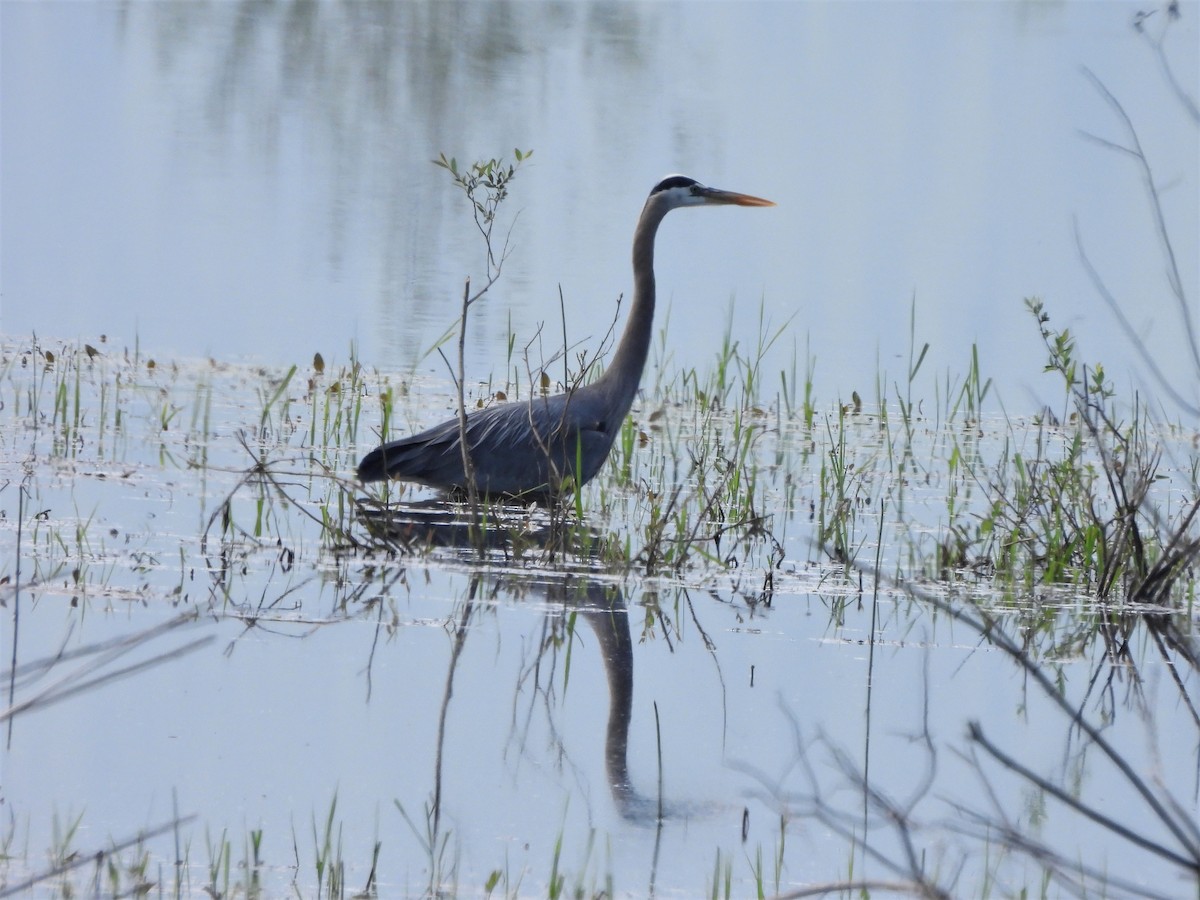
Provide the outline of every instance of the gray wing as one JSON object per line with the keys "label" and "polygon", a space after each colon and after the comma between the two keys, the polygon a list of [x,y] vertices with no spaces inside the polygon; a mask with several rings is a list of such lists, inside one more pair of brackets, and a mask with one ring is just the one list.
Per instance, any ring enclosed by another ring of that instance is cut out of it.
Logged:
{"label": "gray wing", "polygon": [[[580,485],[591,479],[605,461],[621,422],[605,420],[602,399],[585,387],[571,395],[562,394],[523,402],[508,403],[473,412],[467,416],[467,441],[475,468],[476,484],[482,494],[509,495],[555,492],[566,478],[575,476]],[[415,435],[384,444],[365,456],[358,466],[358,477],[365,482],[390,478],[417,482],[447,490],[465,490],[466,480],[459,441],[459,421],[455,418]]]}

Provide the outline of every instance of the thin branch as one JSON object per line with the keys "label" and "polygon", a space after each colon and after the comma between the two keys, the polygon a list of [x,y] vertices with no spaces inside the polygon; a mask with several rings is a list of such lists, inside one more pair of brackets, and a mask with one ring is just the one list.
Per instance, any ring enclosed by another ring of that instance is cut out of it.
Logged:
{"label": "thin branch", "polygon": [[794,900],[834,893],[843,894],[859,894],[866,895],[873,891],[882,891],[892,893],[909,894],[923,897],[929,895],[926,886],[915,882],[860,879],[816,884],[785,893],[773,895],[769,900]]}
{"label": "thin branch", "polygon": [[[73,673],[65,679],[51,686],[34,697],[20,703],[15,704],[0,712],[0,721],[12,718],[35,707],[45,707],[105,684],[153,667],[161,663],[175,659],[201,648],[215,640],[215,635],[208,635],[191,641],[170,651],[164,652],[150,658],[76,684],[67,684],[72,679],[78,677],[78,673]],[[103,659],[87,667],[88,670],[98,667],[108,661]]]}
{"label": "thin branch", "polygon": [[979,828],[955,827],[958,833],[985,842],[990,846],[998,843],[1007,849],[1023,853],[1061,881],[1065,889],[1079,896],[1090,896],[1085,886],[1088,878],[1104,888],[1101,895],[1111,895],[1115,891],[1121,896],[1142,897],[1148,900],[1171,900],[1172,895],[1164,894],[1122,878],[1106,868],[1097,868],[1086,864],[1075,858],[1066,858],[1042,842],[1029,837],[1025,829],[1003,822],[999,824],[967,809],[959,808],[959,812],[976,822]]}
{"label": "thin branch", "polygon": [[77,669],[44,688],[34,696],[0,711],[0,721],[12,718],[21,713],[37,707],[51,704],[124,676],[144,669],[195,650],[214,639],[212,635],[194,640],[179,647],[121,669],[84,680],[88,676],[127,653],[166,633],[193,622],[197,618],[194,613],[188,612],[160,624],[126,637],[104,642],[67,654],[60,654],[43,661],[26,663],[19,668],[23,679],[29,674],[48,670],[72,657],[85,655],[93,657]]}
{"label": "thin branch", "polygon": [[1175,389],[1157,364],[1154,358],[1123,312],[1120,303],[1109,290],[1102,277],[1095,268],[1084,247],[1077,220],[1073,224],[1076,245],[1082,262],[1093,285],[1115,316],[1123,332],[1135,349],[1145,365],[1149,368],[1162,389],[1182,408],[1194,414],[1200,414],[1200,408],[1185,398]]}
{"label": "thin branch", "polygon": [[[465,344],[470,298],[470,277],[465,280],[458,343],[458,368],[456,381],[457,391],[457,411],[459,426],[459,442],[470,509],[472,535],[478,518],[479,502],[479,492],[475,477],[475,469],[469,446],[464,382],[465,378]],[[490,256],[491,248],[489,239],[488,246]],[[482,292],[475,297],[482,296]]]}
{"label": "thin branch", "polygon": [[1190,96],[1176,77],[1165,52],[1165,39],[1173,21],[1180,17],[1177,2],[1169,4],[1166,18],[1157,38],[1151,36],[1145,26],[1145,20],[1151,13],[1138,13],[1134,21],[1134,29],[1139,32],[1154,51],[1169,85],[1185,110],[1195,122],[1200,123],[1200,110],[1194,97]]}
{"label": "thin branch", "polygon": [[[1191,829],[1183,826],[1144,780],[1134,770],[1132,766],[1101,733],[1099,729],[1075,711],[1042,668],[989,617],[981,611],[977,620],[959,606],[910,584],[897,585],[910,595],[942,611],[986,637],[992,645],[1007,653],[1060,709],[1115,766],[1129,785],[1139,794],[1158,820],[1180,844],[1186,854],[1188,868],[1200,872],[1200,845],[1190,833]],[[891,583],[889,577],[856,563],[855,567]]]}
{"label": "thin branch", "polygon": [[[1196,335],[1192,307],[1189,305],[1157,189],[1149,163],[1139,141],[1135,127],[1122,105],[1091,70],[1084,67],[1083,73],[1110,106],[1123,124],[1133,149],[1124,150],[1137,161],[1145,186],[1159,239],[1167,260],[1167,277],[1179,306],[1194,367],[1200,374],[1200,342]],[[1160,381],[1167,387],[1166,382],[1159,375]],[[1126,149],[1111,144],[1116,149]]]}
{"label": "thin branch", "polygon": [[968,724],[969,737],[1000,763],[1077,812],[1124,839],[1181,867],[1200,873],[1200,866],[1194,858],[1190,859],[1139,834],[1074,797],[1067,791],[1039,775],[992,743],[984,734],[978,722],[974,721]]}

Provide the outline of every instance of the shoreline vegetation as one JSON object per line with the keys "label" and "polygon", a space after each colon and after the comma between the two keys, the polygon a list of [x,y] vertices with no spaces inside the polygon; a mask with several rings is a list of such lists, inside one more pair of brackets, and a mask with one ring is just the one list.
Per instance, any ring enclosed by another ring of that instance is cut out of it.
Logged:
{"label": "shoreline vegetation", "polygon": [[[1063,660],[1089,660],[1090,681],[1134,687],[1123,702],[1100,690],[1085,710],[1062,706],[1062,727],[1105,754],[1159,817],[1166,836],[1137,834],[1026,767],[975,721],[968,740],[977,753],[1196,878],[1200,845],[1179,817],[1190,805],[1131,771],[1100,725],[1120,703],[1138,707],[1142,669],[1162,665],[1177,693],[1179,713],[1200,726],[1194,694],[1199,440],[1193,428],[1154,420],[1139,400],[1123,404],[1098,368],[1082,366],[1070,335],[1055,330],[1040,302],[1028,307],[1047,349],[1047,368],[1064,386],[1064,407],[1014,421],[986,410],[990,386],[972,353],[968,373],[932,402],[916,402],[907,386],[891,385],[895,398],[819,405],[807,358],[768,395],[754,358],[728,339],[711,373],[683,372],[638,403],[600,477],[560,509],[481,506],[480,514],[395,484],[374,495],[347,478],[358,453],[377,439],[366,421],[418,421],[444,389],[370,371],[357,360],[274,369],[160,360],[98,344],[6,343],[0,373],[8,460],[22,472],[5,486],[8,532],[19,552],[0,575],[13,624],[7,728],[21,715],[199,651],[214,639],[187,635],[197,619],[224,619],[259,628],[273,619],[306,621],[296,572],[337,571],[344,617],[368,616],[402,568],[412,562],[464,571],[478,591],[492,569],[522,580],[586,573],[642,597],[648,630],[679,629],[687,590],[720,590],[755,616],[810,590],[824,597],[832,624],[853,608],[902,598],[950,617],[1011,658],[1053,702],[1065,703]],[[50,869],[35,867],[36,848],[15,852],[24,823],[9,823],[5,891],[29,882],[63,895],[92,886],[115,893],[153,882],[173,896],[204,889],[256,897],[267,877],[255,855],[262,830],[248,832],[241,854],[227,836],[198,864],[198,846],[173,873],[151,872],[154,840],[195,827],[188,816],[89,848],[78,847],[78,821],[57,825]],[[164,620],[130,634],[119,649],[102,643],[79,651],[85,661],[64,677],[61,659],[26,660],[19,652],[18,614],[39,615],[51,597],[96,615],[132,603],[172,611]],[[888,878],[845,878],[838,890],[887,889],[936,896],[954,892],[920,862],[859,847],[843,813],[824,803],[814,777],[809,797],[778,797],[784,822],[806,814],[844,836],[867,870],[891,872]],[[1103,884],[1120,893],[1137,885],[1079,864],[1070,849],[1034,845],[1011,824],[962,824],[998,852],[1035,859],[1049,883]],[[168,541],[123,530],[118,496],[166,481],[191,504],[197,533]],[[403,808],[431,857],[429,890],[480,890],[459,882],[443,823]],[[346,892],[345,860],[322,838],[291,877],[338,897]],[[898,846],[921,843],[920,829],[846,762],[876,816],[898,831]],[[564,876],[498,870],[489,887],[506,896]],[[718,852],[707,890],[730,896],[740,863]],[[785,832],[780,833],[774,877],[763,862],[755,877],[787,890]],[[461,647],[475,614],[469,598],[446,614]],[[466,388],[467,403],[495,400],[494,382]],[[367,888],[388,850],[374,848]],[[914,378],[929,347],[914,347]]]}
{"label": "shoreline vegetation", "polygon": [[[1178,773],[1147,773],[1132,761],[1132,742],[1157,748],[1165,725],[1156,692],[1170,691],[1172,726],[1200,738],[1196,570],[1200,549],[1200,433],[1196,429],[1200,361],[1194,318],[1146,158],[1121,105],[1088,73],[1126,131],[1126,141],[1092,140],[1129,158],[1143,176],[1196,367],[1196,382],[1122,394],[1040,298],[1025,299],[1031,337],[1045,345],[1045,376],[1061,386],[1059,405],[1012,417],[999,404],[976,348],[962,348],[964,372],[935,379],[934,397],[921,396],[931,346],[918,340],[915,299],[905,378],[876,374],[872,396],[829,397],[815,379],[816,359],[759,308],[757,340],[739,344],[730,323],[709,370],[666,371],[643,389],[600,476],[548,506],[497,504],[473,495],[451,502],[400,484],[366,491],[349,476],[362,452],[389,437],[475,407],[569,389],[593,378],[610,342],[535,359],[536,339],[510,334],[504,377],[468,378],[462,356],[470,309],[500,277],[509,242],[499,239],[497,216],[529,151],[463,166],[443,155],[436,162],[466,195],[487,254],[482,289],[465,288],[460,317],[438,343],[450,388],[370,369],[351,347],[345,362],[314,358],[281,368],[156,359],[137,345],[6,337],[0,351],[1,528],[14,552],[0,562],[0,593],[11,630],[4,715],[10,745],[21,718],[209,648],[214,623],[236,624],[248,633],[282,624],[321,628],[365,620],[388,632],[406,627],[393,596],[418,569],[452,572],[467,584],[440,622],[450,642],[429,794],[420,808],[392,800],[424,862],[378,841],[347,859],[337,795],[306,824],[205,822],[186,808],[134,835],[83,836],[86,822],[104,811],[12,810],[1,827],[0,893],[268,896],[289,888],[302,895],[389,895],[381,880],[399,857],[421,869],[423,894],[605,896],[646,887],[607,867],[603,833],[568,848],[561,833],[543,872],[497,860],[485,876],[461,870],[460,839],[443,815],[443,750],[456,673],[487,598],[541,596],[556,611],[538,648],[538,675],[566,695],[579,612],[605,647],[610,702],[605,761],[617,807],[661,838],[673,815],[664,796],[661,742],[657,797],[637,796],[625,769],[635,642],[701,640],[720,669],[705,595],[741,625],[813,596],[834,634],[849,616],[867,616],[867,741],[852,750],[802,728],[799,709],[779,712],[796,757],[786,783],[747,760],[739,766],[780,820],[776,839],[697,860],[695,883],[664,886],[716,896],[899,893],[927,897],[1018,893],[1158,896],[1200,884],[1195,790],[1182,791]],[[901,798],[871,770],[872,673],[878,645],[903,641],[916,617],[954,628],[955,639],[998,653],[1051,712],[1045,739],[1064,743],[1071,764],[1048,776],[975,715],[952,749],[980,778],[978,797],[939,797],[942,745],[923,722],[913,723],[918,780]],[[83,619],[128,614],[131,631],[44,655],[26,654],[21,621],[53,610]],[[815,822],[845,848],[823,884],[795,884],[789,872],[792,826]],[[1050,807],[1151,867],[1139,869],[1043,838],[1030,823]],[[1085,269],[1136,346],[1135,334],[1079,241]],[[291,859],[264,859],[264,835],[290,829]],[[994,785],[1013,779],[1037,802],[1014,811]],[[791,366],[767,372],[766,351],[791,338]],[[812,762],[818,752],[835,765],[837,790]],[[1125,803],[1115,808],[1101,796],[1118,786]],[[1137,346],[1154,377],[1153,349]],[[49,831],[49,848],[28,835]]]}

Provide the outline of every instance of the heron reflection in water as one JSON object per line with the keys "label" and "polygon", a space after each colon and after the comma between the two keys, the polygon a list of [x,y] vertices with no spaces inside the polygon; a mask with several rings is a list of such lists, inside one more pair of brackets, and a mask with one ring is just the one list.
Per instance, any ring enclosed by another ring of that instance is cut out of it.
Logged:
{"label": "heron reflection in water", "polygon": [[[636,227],[633,243],[634,298],[622,337],[606,371],[594,382],[563,394],[494,406],[468,414],[465,429],[476,491],[485,496],[553,496],[568,486],[579,486],[591,480],[603,465],[636,395],[651,343],[655,296],[653,261],[655,236],[662,219],[675,208],[717,205],[774,206],[771,200],[708,187],[687,176],[675,175],[664,179],[651,190]],[[366,455],[356,469],[363,482],[392,479],[416,482],[452,493],[469,489],[460,442],[460,423],[457,417],[418,434],[383,444]]]}
{"label": "heron reflection in water", "polygon": [[[606,777],[617,812],[628,821],[650,826],[664,817],[714,813],[720,805],[705,802],[667,801],[638,791],[631,780],[628,763],[628,748],[633,708],[634,663],[630,619],[624,595],[620,586],[579,573],[548,579],[517,570],[508,574],[472,574],[472,583],[484,578],[489,584],[482,591],[489,596],[505,593],[526,599],[539,595],[544,603],[565,612],[578,611],[595,632],[608,687],[609,700],[604,753]],[[471,531],[471,518],[432,499],[392,509],[363,510],[369,521],[368,530],[380,549],[400,553],[454,551],[478,547],[478,531]],[[522,539],[544,550],[550,546],[562,552],[562,536],[549,524],[523,532]],[[484,531],[490,550],[511,552],[512,534],[501,526]],[[458,640],[463,642],[472,627],[470,614],[462,615]],[[594,549],[600,537],[594,532],[586,543]],[[571,554],[575,563],[584,562],[588,556]],[[551,651],[555,642],[546,642],[541,651]]]}

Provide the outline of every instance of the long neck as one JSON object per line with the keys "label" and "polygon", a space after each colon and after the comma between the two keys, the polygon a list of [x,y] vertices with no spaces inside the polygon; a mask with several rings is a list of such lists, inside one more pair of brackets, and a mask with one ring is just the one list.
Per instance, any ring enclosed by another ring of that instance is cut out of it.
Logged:
{"label": "long neck", "polygon": [[608,367],[596,386],[603,388],[611,403],[613,412],[623,418],[633,402],[649,352],[652,336],[656,289],[653,267],[654,245],[657,228],[668,210],[658,204],[648,203],[643,210],[635,232],[633,244],[633,265],[634,281],[633,300],[622,336]]}

